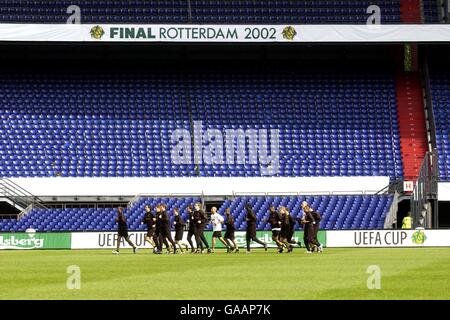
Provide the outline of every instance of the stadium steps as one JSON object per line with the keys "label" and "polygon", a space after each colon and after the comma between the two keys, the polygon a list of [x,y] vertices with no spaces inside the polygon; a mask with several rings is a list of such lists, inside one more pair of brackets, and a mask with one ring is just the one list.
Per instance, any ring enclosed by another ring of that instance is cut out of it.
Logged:
{"label": "stadium steps", "polygon": [[398,73],[396,81],[397,83],[397,104],[399,128],[403,167],[405,180],[416,180],[423,160],[428,149],[426,123],[424,109],[424,104],[422,87],[419,73]]}

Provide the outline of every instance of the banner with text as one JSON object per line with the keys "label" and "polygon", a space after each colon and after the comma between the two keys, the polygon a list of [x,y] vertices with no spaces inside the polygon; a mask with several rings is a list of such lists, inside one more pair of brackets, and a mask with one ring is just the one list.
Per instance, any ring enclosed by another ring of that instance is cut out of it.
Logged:
{"label": "banner with text", "polygon": [[302,42],[306,43],[351,42],[450,42],[450,25],[441,24],[429,25],[177,25],[141,25],[83,24],[0,24],[0,41],[80,42],[213,42]]}
{"label": "banner with text", "polygon": [[[72,233],[72,249],[98,249],[105,248],[112,249],[117,247],[117,232],[79,232],[77,233]],[[145,241],[146,232],[129,232],[130,240],[137,246],[141,248],[149,248],[151,247],[149,243]],[[267,243],[269,247],[276,247],[276,245],[271,238],[271,231],[257,231],[257,238]],[[238,246],[242,248],[246,246],[246,231],[237,231],[235,234],[235,240]],[[296,231],[294,235],[293,240],[297,242],[299,241],[303,243],[303,231]],[[327,242],[325,231],[320,231],[318,237],[319,240],[325,247]],[[204,234],[210,246],[213,232],[208,231]],[[216,241],[216,248],[225,248],[218,238]],[[120,246],[122,248],[130,248],[129,244],[122,240]],[[251,245],[252,248],[261,247],[259,244],[252,242]],[[183,241],[187,244],[187,232],[184,232]],[[192,240],[195,245],[195,240],[193,236]],[[172,237],[174,237],[174,232],[172,232]],[[221,235],[225,235],[223,231]]]}
{"label": "banner with text", "polygon": [[[450,246],[450,230],[338,230],[334,231],[319,231],[319,242],[328,247],[445,247]],[[117,231],[106,232],[42,233],[0,233],[0,249],[16,249],[21,250],[44,249],[112,249],[116,247],[117,242]],[[131,241],[141,248],[150,248],[149,243],[145,242],[146,232],[134,232],[129,232]],[[257,238],[267,243],[269,247],[277,247],[272,240],[270,231],[257,231]],[[241,249],[246,247],[246,231],[236,231],[235,236],[236,242]],[[294,241],[303,243],[303,231],[296,231],[293,238]],[[207,240],[211,246],[212,234],[211,230],[204,233]],[[215,248],[224,248],[223,244],[217,239]],[[251,248],[262,247],[258,243],[251,242]],[[121,248],[129,248],[129,245],[122,240]],[[187,232],[185,232],[183,241],[187,244]]]}
{"label": "banner with text", "polygon": [[29,250],[36,249],[71,249],[71,233],[0,233],[0,250],[3,249]]}
{"label": "banner with text", "polygon": [[327,246],[330,247],[431,247],[450,246],[450,230],[419,230],[364,230],[342,231],[327,231]]}

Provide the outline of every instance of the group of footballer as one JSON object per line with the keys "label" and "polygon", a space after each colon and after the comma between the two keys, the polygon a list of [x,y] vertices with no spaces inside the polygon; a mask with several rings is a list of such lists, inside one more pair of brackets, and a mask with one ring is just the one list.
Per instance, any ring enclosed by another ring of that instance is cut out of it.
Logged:
{"label": "group of footballer", "polygon": [[[201,202],[187,207],[188,222],[183,220],[178,208],[173,209],[174,218],[172,223],[165,204],[161,203],[154,207],[154,213],[149,205],[145,206],[145,215],[142,221],[147,227],[146,241],[152,246],[154,254],[162,254],[164,245],[168,253],[185,253],[189,251],[194,254],[209,253],[214,253],[217,238],[224,245],[228,253],[238,253],[239,249],[235,239],[235,229],[234,219],[229,208],[227,208],[224,217],[217,213],[217,208],[212,206],[210,218],[202,208]],[[271,224],[272,239],[277,246],[278,253],[291,253],[295,245],[302,246],[301,242],[293,240],[297,222],[303,226],[304,234],[303,241],[308,253],[317,252],[323,252],[323,248],[318,239],[318,235],[321,218],[320,214],[314,210],[304,201],[301,206],[303,211],[302,215],[296,220],[290,213],[287,207],[280,206],[278,212],[274,206],[269,206],[269,219],[263,219]],[[256,237],[256,229],[257,217],[250,204],[245,204],[247,228],[246,233],[246,253],[250,253],[250,243],[253,241],[263,246],[266,252],[268,248],[267,244]],[[134,254],[138,249],[129,238],[126,218],[123,212],[123,208],[119,207],[117,213],[116,223],[118,223],[117,249],[112,252],[118,254],[122,237],[133,249]],[[211,248],[203,232],[208,224],[212,225],[213,231]],[[183,240],[186,224],[187,226],[187,243]],[[172,238],[171,225],[173,225],[175,232],[175,239]],[[225,235],[222,237],[222,227],[224,223],[226,227]],[[192,240],[194,237],[195,245]]]}

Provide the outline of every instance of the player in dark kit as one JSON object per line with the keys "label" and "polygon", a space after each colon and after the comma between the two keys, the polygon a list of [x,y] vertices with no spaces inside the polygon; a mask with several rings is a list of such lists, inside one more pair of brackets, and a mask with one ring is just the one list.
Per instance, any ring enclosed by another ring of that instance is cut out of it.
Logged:
{"label": "player in dark kit", "polygon": [[313,235],[314,241],[318,244],[317,249],[319,253],[323,252],[323,247],[318,240],[318,234],[320,227],[321,216],[318,212],[313,209],[308,205],[309,210],[313,219],[314,219],[312,230],[313,230]]}
{"label": "player in dark kit", "polygon": [[122,238],[124,238],[127,243],[133,248],[133,253],[137,253],[137,247],[133,244],[129,238],[128,232],[128,228],[127,224],[126,219],[123,213],[123,208],[119,207],[117,211],[117,217],[114,222],[118,223],[118,224],[117,247],[115,251],[112,252],[115,254],[119,254],[119,249]]}
{"label": "player in dark kit", "polygon": [[247,248],[247,252],[245,253],[250,253],[250,241],[253,241],[264,246],[265,251],[267,251],[267,244],[257,239],[256,234],[256,226],[257,218],[250,204],[248,202],[245,207],[247,213],[246,217],[247,225],[246,238]]}
{"label": "player in dark kit", "polygon": [[[192,241],[192,237],[194,237],[196,241],[196,226],[193,207],[192,205],[189,205],[186,210],[187,210],[188,214],[188,229],[187,240],[191,248],[191,253],[193,253],[195,252],[195,248]],[[197,244],[197,249],[198,247],[198,242]]]}
{"label": "player in dark kit", "polygon": [[177,251],[175,243],[173,239],[172,238],[170,228],[170,221],[169,214],[167,213],[165,204],[160,204],[159,206],[160,210],[159,217],[158,215],[157,221],[159,221],[160,225],[159,244],[158,251],[161,252],[162,250],[162,243],[166,240],[172,245],[174,250],[175,255]]}
{"label": "player in dark kit", "polygon": [[268,221],[271,226],[272,234],[272,239],[276,244],[278,248],[278,252],[281,253],[283,252],[283,244],[280,240],[281,224],[281,218],[279,214],[276,210],[274,206],[271,205],[269,208],[269,216]]}
{"label": "player in dark kit", "polygon": [[175,242],[179,247],[181,251],[181,253],[185,253],[183,246],[184,246],[187,250],[188,246],[187,244],[183,242],[184,227],[185,225],[183,219],[179,213],[179,210],[180,209],[176,208],[173,210],[174,214],[174,222],[173,222],[175,230]]}
{"label": "player in dark kit", "polygon": [[305,200],[303,203],[302,201],[302,208],[304,212],[301,222],[303,224],[304,228],[304,239],[305,245],[307,249],[307,253],[313,253],[315,248],[318,248],[322,245],[315,239],[314,234],[314,227],[315,221],[313,216],[311,213],[312,210],[306,202]]}
{"label": "player in dark kit", "polygon": [[[204,235],[204,230],[207,223],[207,217],[206,213],[202,210],[201,209],[201,204],[197,202],[194,206],[195,211],[194,212],[194,217],[196,224],[195,230],[196,232],[196,236],[197,248],[196,253],[203,253],[203,244],[204,244],[206,248],[208,253],[212,253],[209,247],[209,245]],[[199,250],[198,245],[200,245],[200,249]]]}
{"label": "player in dark kit", "polygon": [[160,217],[161,209],[160,204],[155,207],[155,218],[154,216],[155,226],[154,239],[157,249],[154,253],[159,254],[163,253],[162,252],[162,244],[164,243],[168,252],[170,252],[170,247],[166,239],[164,237],[163,242],[160,243],[161,237],[160,238],[161,232],[161,222],[159,218]]}
{"label": "player in dark kit", "polygon": [[289,228],[290,226],[289,232],[286,239],[288,243],[293,245],[297,245],[300,247],[301,247],[301,243],[299,240],[298,242],[293,239],[295,233],[295,229],[296,221],[294,217],[290,213],[288,208],[285,208],[286,211],[288,215],[289,223]]}
{"label": "player in dark kit", "polygon": [[288,242],[288,238],[291,232],[291,226],[289,216],[290,216],[288,210],[284,207],[280,207],[281,223],[280,242],[281,242],[286,246],[287,250],[288,253],[293,251],[293,245]]}
{"label": "player in dark kit", "polygon": [[234,219],[232,215],[231,214],[230,208],[226,208],[226,216],[225,220],[226,230],[224,237],[225,240],[228,244],[229,248],[227,252],[230,253],[230,252],[239,253],[239,249],[235,240],[235,230]]}
{"label": "player in dark kit", "polygon": [[149,243],[152,247],[154,252],[157,250],[156,246],[155,237],[156,239],[155,232],[155,219],[151,211],[151,207],[148,205],[145,206],[145,215],[143,220],[141,222],[147,226],[147,233],[145,237],[145,241]]}

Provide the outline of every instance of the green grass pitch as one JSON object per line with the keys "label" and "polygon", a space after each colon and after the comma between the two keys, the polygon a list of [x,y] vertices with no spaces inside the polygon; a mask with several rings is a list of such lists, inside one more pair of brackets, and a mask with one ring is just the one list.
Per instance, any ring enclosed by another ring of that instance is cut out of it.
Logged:
{"label": "green grass pitch", "polygon": [[[227,254],[222,251],[209,255],[152,255],[148,249],[133,255],[130,249],[122,249],[119,256],[111,254],[111,250],[47,251],[0,251],[0,299],[246,299],[450,299],[450,248],[411,248],[335,249],[329,248],[322,254],[305,254],[303,249],[297,249],[291,254],[277,254],[273,248],[266,253],[260,249],[253,250],[253,254]],[[78,265],[81,271],[81,289],[67,290],[67,268],[71,265]],[[381,289],[367,289],[367,279],[371,275],[365,272],[370,265],[378,265],[381,271]]]}

